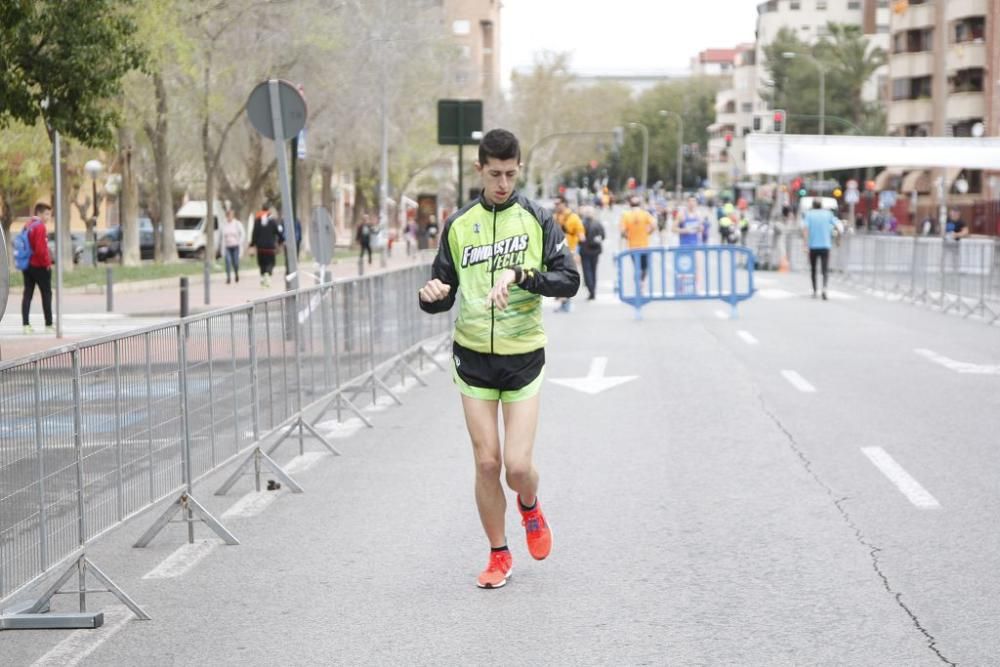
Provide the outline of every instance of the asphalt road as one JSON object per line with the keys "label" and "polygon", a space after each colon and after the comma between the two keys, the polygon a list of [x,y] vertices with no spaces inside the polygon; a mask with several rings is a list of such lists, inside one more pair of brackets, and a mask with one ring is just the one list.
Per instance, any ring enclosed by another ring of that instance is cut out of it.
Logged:
{"label": "asphalt road", "polygon": [[[61,646],[84,665],[337,664],[990,665],[1000,657],[997,512],[1000,410],[1000,337],[996,327],[870,297],[835,284],[830,302],[813,301],[804,275],[761,274],[760,291],[734,321],[716,316],[728,307],[714,302],[650,305],[642,321],[605,296],[560,315],[547,303],[547,379],[536,449],[542,480],[540,497],[555,531],[554,554],[541,564],[528,557],[512,507],[507,520],[516,569],[507,588],[483,592],[473,584],[488,555],[472,499],[472,463],[457,393],[445,373],[427,375],[430,386],[403,393],[404,405],[373,414],[376,427],[337,442],[342,458],[325,457],[296,477],[307,492],[297,497],[282,491],[259,516],[224,519],[243,545],[216,548],[180,577],[143,579],[183,542],[183,528],[171,526],[145,551],[128,547],[153,519],[144,515],[96,544],[91,557],[153,615],[152,622],[114,620],[97,631],[9,632],[0,637],[6,662],[29,666]],[[592,395],[550,381],[598,373],[606,358],[606,375],[636,378]],[[201,484],[199,498],[220,516],[251,487],[245,480],[226,498],[211,497],[220,475]],[[605,294],[612,272],[606,256],[601,278]]]}

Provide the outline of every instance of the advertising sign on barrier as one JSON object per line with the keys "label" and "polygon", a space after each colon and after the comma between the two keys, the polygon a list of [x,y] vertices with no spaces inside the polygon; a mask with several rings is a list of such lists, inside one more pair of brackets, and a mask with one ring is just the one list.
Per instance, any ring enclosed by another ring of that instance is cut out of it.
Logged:
{"label": "advertising sign on barrier", "polygon": [[696,293],[696,260],[693,251],[681,249],[677,249],[674,254],[675,288],[675,292],[680,295],[691,295]]}

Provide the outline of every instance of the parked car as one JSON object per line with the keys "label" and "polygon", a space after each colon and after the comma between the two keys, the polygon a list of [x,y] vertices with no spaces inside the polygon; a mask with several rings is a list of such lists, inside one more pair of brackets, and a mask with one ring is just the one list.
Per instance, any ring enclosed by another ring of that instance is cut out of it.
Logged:
{"label": "parked car", "polygon": [[[71,232],[71,241],[72,250],[73,264],[79,264],[81,258],[85,249],[85,234],[82,232]],[[58,258],[56,251],[55,240],[55,232],[52,231],[47,234],[49,250],[53,263],[57,262]]]}
{"label": "parked car", "polygon": [[[121,256],[121,229],[118,225],[104,232],[97,240],[97,255],[98,261],[108,261]],[[141,259],[152,259],[155,254],[155,237],[153,225],[151,219],[147,217],[139,217],[137,223],[139,233],[140,255]]]}
{"label": "parked car", "polygon": [[[178,256],[185,257],[204,258],[205,244],[205,221],[207,205],[204,200],[186,202],[176,213],[174,225],[174,235]],[[213,204],[214,230],[214,240],[213,245],[216,250],[216,257],[221,256],[220,245],[220,229],[224,214],[224,209],[221,203],[217,201]]]}

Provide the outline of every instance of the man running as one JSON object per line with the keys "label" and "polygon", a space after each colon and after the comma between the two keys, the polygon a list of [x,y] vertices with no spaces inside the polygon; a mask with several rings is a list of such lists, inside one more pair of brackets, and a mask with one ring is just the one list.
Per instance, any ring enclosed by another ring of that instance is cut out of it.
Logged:
{"label": "man running", "polygon": [[[700,216],[697,207],[697,200],[693,197],[689,197],[687,201],[686,208],[679,212],[675,221],[674,230],[679,236],[681,246],[694,246],[700,243],[705,222],[702,216]],[[725,207],[723,209],[723,215],[728,216]],[[732,206],[727,203],[727,206]]]}
{"label": "man running", "polygon": [[[556,200],[554,218],[562,230],[569,250],[579,268],[581,263],[580,250],[581,244],[586,240],[585,228],[578,214],[570,208],[565,197],[560,195]],[[567,298],[562,300],[557,312],[571,312],[571,300]]]}
{"label": "man running", "polygon": [[[507,130],[493,129],[482,138],[475,167],[484,185],[480,196],[449,217],[444,226],[431,278],[419,292],[419,306],[427,313],[447,312],[453,305],[459,288],[463,294],[454,330],[453,379],[459,389],[476,465],[475,495],[480,518],[491,548],[488,565],[476,580],[480,588],[498,588],[506,584],[513,564],[505,533],[506,500],[499,476],[505,467],[507,485],[515,492],[530,555],[540,561],[549,555],[553,536],[537,497],[539,477],[532,460],[539,407],[539,392],[543,377],[545,336],[542,319],[541,296],[572,298],[579,286],[579,274],[561,231],[544,209],[513,190],[521,165],[518,139]],[[504,441],[501,452],[497,406],[503,411]]]}
{"label": "man running", "polygon": [[[621,236],[626,239],[629,250],[648,248],[650,244],[649,239],[655,228],[655,220],[648,212],[641,208],[639,197],[633,195],[630,199],[630,208],[623,213],[620,220]],[[640,273],[640,282],[645,282],[648,271],[649,252],[637,254]]]}
{"label": "man running", "polygon": [[830,210],[822,208],[822,201],[821,197],[814,197],[812,204],[812,209],[805,214],[802,225],[803,237],[807,248],[810,265],[812,286],[812,298],[817,298],[817,279],[816,274],[817,262],[821,262],[822,274],[822,299],[827,300],[828,265],[833,232],[837,222],[833,214]]}

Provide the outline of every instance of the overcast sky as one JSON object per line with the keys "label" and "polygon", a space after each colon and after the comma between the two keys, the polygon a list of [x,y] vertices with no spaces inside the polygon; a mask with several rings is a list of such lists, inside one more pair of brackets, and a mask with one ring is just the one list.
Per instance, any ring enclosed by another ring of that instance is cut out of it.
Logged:
{"label": "overcast sky", "polygon": [[571,51],[574,70],[583,72],[608,71],[686,71],[692,57],[705,48],[731,48],[740,42],[753,42],[758,0],[606,0],[599,2],[580,2],[576,0],[502,0],[501,27],[501,63],[505,86],[512,68],[531,65],[536,50]]}

